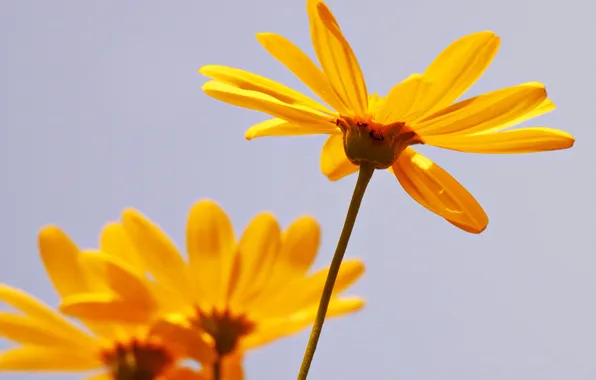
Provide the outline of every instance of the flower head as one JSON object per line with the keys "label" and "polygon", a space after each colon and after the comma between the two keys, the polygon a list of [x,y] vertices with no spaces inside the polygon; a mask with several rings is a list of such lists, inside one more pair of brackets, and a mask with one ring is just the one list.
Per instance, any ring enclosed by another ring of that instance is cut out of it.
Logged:
{"label": "flower head", "polygon": [[[138,324],[115,320],[109,323],[81,323],[77,326],[59,313],[27,293],[0,283],[0,301],[14,310],[0,313],[0,336],[16,343],[16,347],[0,352],[0,371],[75,371],[79,372],[96,371],[89,379],[142,380],[201,380],[201,375],[187,368],[177,365],[183,360],[190,358],[210,364],[215,358],[206,342],[191,330],[166,321],[157,321],[151,324]],[[39,240],[41,256],[52,281],[59,294],[64,297],[92,289],[105,289],[105,283],[84,271],[78,263],[79,251],[66,235],[54,227],[47,227],[41,231]]]}
{"label": "flower head", "polygon": [[508,128],[555,109],[554,103],[547,98],[544,84],[531,82],[501,89],[453,104],[481,75],[491,62],[500,44],[500,38],[490,31],[471,34],[456,41],[443,51],[422,74],[413,74],[392,88],[386,97],[369,94],[358,61],[332,13],[321,0],[306,0],[312,41],[321,69],[310,58],[291,42],[280,35],[269,33],[258,34],[257,39],[269,53],[287,67],[332,109],[290,88],[264,77],[233,68],[213,65],[204,66],[198,71],[213,79],[203,86],[205,93],[224,102],[266,113],[275,117],[251,127],[246,133],[247,139],[266,136],[329,134],[322,151],[321,170],[333,181],[357,171],[362,162],[372,163],[376,168],[391,170],[404,188],[418,203],[468,232],[479,233],[487,227],[488,217],[470,193],[443,169],[411,147],[417,144],[425,144],[453,150],[476,153],[523,153],[570,148],[574,142],[573,137],[564,131],[541,127],[513,129]]}
{"label": "flower head", "polygon": [[[241,357],[244,351],[302,330],[313,322],[327,269],[309,275],[308,271],[316,256],[320,237],[319,226],[313,218],[305,217],[296,220],[283,233],[274,217],[268,213],[259,214],[249,224],[240,240],[236,241],[231,222],[223,210],[212,201],[200,201],[191,208],[187,228],[187,242],[188,262],[183,258],[176,247],[160,229],[138,211],[131,209],[123,211],[121,222],[109,224],[101,235],[100,254],[82,255],[82,262],[94,261],[105,277],[105,267],[127,274],[134,286],[115,286],[110,289],[80,293],[64,299],[61,308],[65,313],[96,322],[124,318],[141,324],[165,318],[175,320],[186,328],[193,328],[205,335],[218,358]],[[343,263],[328,314],[332,317],[356,311],[364,305],[360,298],[338,296],[361,276],[364,269],[362,261],[348,260]],[[135,303],[135,309],[125,307],[131,302]]]}

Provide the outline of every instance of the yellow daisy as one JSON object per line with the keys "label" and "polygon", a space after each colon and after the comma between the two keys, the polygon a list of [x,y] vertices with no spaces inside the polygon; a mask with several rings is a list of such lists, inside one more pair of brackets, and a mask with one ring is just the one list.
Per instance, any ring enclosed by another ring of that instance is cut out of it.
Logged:
{"label": "yellow daisy", "polygon": [[[208,365],[215,360],[212,350],[199,335],[174,323],[163,321],[150,325],[116,322],[97,324],[87,323],[87,328],[73,324],[59,313],[27,293],[0,283],[0,302],[15,310],[0,312],[0,336],[16,343],[16,347],[0,352],[0,371],[56,371],[95,372],[86,379],[145,380],[198,380],[207,378],[189,369],[177,365],[181,361],[191,357]],[[63,297],[83,291],[106,289],[106,285],[128,292],[138,289],[135,279],[116,267],[110,268],[105,282],[90,275],[78,264],[79,250],[66,235],[54,227],[47,227],[40,232],[39,241],[40,253],[49,275],[58,293]],[[134,309],[134,304],[129,304],[129,310]]]}
{"label": "yellow daisy", "polygon": [[[298,218],[283,233],[273,215],[266,213],[259,214],[249,223],[240,240],[236,241],[231,221],[223,210],[213,201],[198,201],[191,209],[188,219],[186,247],[189,261],[184,259],[170,239],[150,220],[134,209],[125,209],[120,222],[108,224],[101,234],[99,255],[81,255],[83,261],[97,261],[101,256],[106,263],[128,273],[144,286],[137,291],[113,288],[108,291],[89,291],[64,298],[61,309],[65,313],[96,322],[127,318],[138,323],[146,323],[166,317],[183,320],[185,325],[193,327],[207,335],[217,356],[224,360],[230,356],[241,357],[245,351],[295,333],[312,324],[328,269],[321,270],[311,275],[308,271],[316,256],[320,238],[319,226],[314,219],[307,217]],[[355,297],[341,297],[340,294],[359,278],[365,269],[360,260],[348,260],[343,263],[328,313],[329,317],[351,313],[363,307],[363,300]],[[134,301],[137,305],[133,311],[127,306]]]}
{"label": "yellow daisy", "polygon": [[388,168],[393,172],[405,190],[421,205],[468,232],[480,233],[487,227],[488,217],[473,196],[447,172],[410,146],[424,144],[459,151],[477,153],[525,153],[570,148],[575,140],[570,134],[559,130],[541,127],[513,129],[508,128],[555,109],[554,103],[547,98],[545,87],[541,83],[531,82],[501,89],[453,104],[481,75],[491,62],[500,44],[500,38],[490,31],[471,34],[454,42],[437,57],[423,74],[413,74],[392,88],[385,98],[368,93],[364,78],[355,55],[330,10],[321,0],[306,0],[312,41],[321,69],[295,45],[280,35],[269,33],[258,34],[257,39],[269,53],[287,67],[332,109],[296,91],[270,79],[234,68],[212,65],[202,67],[199,72],[213,79],[203,86],[205,93],[226,103],[263,112],[276,117],[251,127],[246,133],[246,139],[267,136],[330,134],[323,147],[321,159],[321,171],[333,181],[357,171],[360,163],[369,163],[378,169]]}

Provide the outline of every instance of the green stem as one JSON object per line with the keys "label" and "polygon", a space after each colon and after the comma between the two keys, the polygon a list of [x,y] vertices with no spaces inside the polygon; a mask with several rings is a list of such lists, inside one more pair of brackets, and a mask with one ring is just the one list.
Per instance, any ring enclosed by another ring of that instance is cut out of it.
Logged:
{"label": "green stem", "polygon": [[333,289],[355,222],[365,191],[375,169],[372,165],[364,163],[360,165],[358,178],[344,223],[343,227],[328,273],[311,333],[304,355],[300,370],[297,379],[300,380],[306,380],[322,330],[323,325],[332,294]]}

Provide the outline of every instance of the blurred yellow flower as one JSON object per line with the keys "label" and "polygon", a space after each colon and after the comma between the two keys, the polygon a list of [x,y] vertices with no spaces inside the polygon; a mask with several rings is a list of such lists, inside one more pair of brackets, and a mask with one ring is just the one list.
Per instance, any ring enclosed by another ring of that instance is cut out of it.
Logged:
{"label": "blurred yellow flower", "polygon": [[487,227],[488,217],[473,196],[447,172],[410,146],[424,144],[459,151],[477,153],[525,153],[570,148],[575,140],[569,133],[554,129],[541,127],[513,129],[508,128],[555,109],[554,103],[548,99],[543,83],[531,82],[501,89],[453,104],[481,75],[489,65],[499,48],[500,38],[489,31],[471,34],[454,42],[438,56],[423,74],[413,74],[392,88],[385,98],[369,93],[357,59],[330,10],[321,0],[306,0],[313,46],[322,70],[300,49],[282,36],[271,33],[259,33],[257,39],[269,53],[283,64],[334,110],[274,80],[234,68],[212,65],[202,67],[199,72],[213,79],[203,86],[205,93],[226,103],[263,112],[276,117],[253,126],[246,133],[247,139],[265,136],[284,136],[318,134],[330,134],[323,147],[321,159],[321,171],[333,181],[357,171],[359,163],[368,162],[378,169],[389,168],[412,198],[426,208],[468,232],[480,233]]}
{"label": "blurred yellow flower", "polygon": [[[91,253],[81,255],[81,260],[91,272],[95,266],[97,275],[106,277],[105,266],[117,268],[134,279],[135,287],[113,287],[109,290],[82,292],[63,299],[61,311],[90,321],[126,320],[137,323],[146,323],[163,318],[175,319],[182,325],[195,328],[206,335],[218,357],[224,359],[230,356],[241,357],[244,351],[297,332],[311,324],[314,318],[328,268],[310,275],[308,271],[316,256],[320,238],[319,226],[313,218],[303,217],[295,221],[283,233],[273,215],[265,213],[256,216],[249,224],[240,240],[236,241],[231,221],[222,209],[214,202],[206,200],[195,203],[190,212],[187,225],[187,262],[169,238],[152,222],[136,210],[128,209],[124,211],[120,222],[108,224],[101,234],[99,255]],[[342,265],[328,315],[332,317],[360,310],[364,304],[361,298],[338,296],[361,276],[365,267],[360,260],[347,260]]]}
{"label": "blurred yellow flower", "polygon": [[[144,325],[122,322],[114,322],[98,324],[87,323],[87,328],[73,324],[57,312],[27,293],[0,283],[0,301],[15,310],[0,313],[0,336],[19,344],[0,353],[0,371],[11,371],[94,372],[87,379],[92,380],[108,379],[123,380],[148,379],[155,380],[193,380],[208,379],[189,369],[176,365],[182,360],[191,358],[209,365],[215,360],[212,350],[199,335],[179,325],[164,321]],[[63,297],[82,291],[105,288],[106,283],[85,273],[78,264],[79,251],[66,235],[54,227],[46,227],[40,233],[39,240],[40,252],[49,275],[58,293]],[[113,273],[110,277],[111,285],[117,288],[130,285],[125,273]]]}

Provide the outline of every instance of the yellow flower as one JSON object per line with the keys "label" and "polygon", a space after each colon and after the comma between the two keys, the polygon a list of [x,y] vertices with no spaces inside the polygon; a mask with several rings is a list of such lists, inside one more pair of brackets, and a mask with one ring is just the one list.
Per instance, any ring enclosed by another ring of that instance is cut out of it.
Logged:
{"label": "yellow flower", "polygon": [[259,33],[256,38],[270,54],[282,63],[334,110],[273,80],[234,68],[212,65],[202,67],[199,72],[213,79],[203,86],[205,93],[227,103],[263,112],[276,117],[251,127],[246,133],[247,139],[265,136],[330,134],[323,147],[321,159],[321,171],[333,181],[357,171],[359,163],[368,162],[380,169],[389,167],[403,187],[418,203],[468,232],[480,233],[487,227],[488,217],[473,196],[447,172],[411,147],[419,143],[453,150],[476,153],[525,153],[570,148],[575,139],[566,132],[544,127],[508,129],[513,126],[555,109],[554,103],[548,99],[544,85],[534,82],[508,87],[453,104],[481,75],[491,62],[499,47],[500,38],[490,31],[475,33],[455,41],[436,58],[423,74],[413,74],[392,88],[385,98],[369,94],[358,61],[330,10],[321,0],[307,0],[312,42],[322,70],[317,67],[306,54],[284,37],[271,33]]}
{"label": "yellow flower", "polygon": [[[128,209],[123,212],[121,222],[108,224],[101,234],[99,255],[82,255],[82,261],[96,261],[102,257],[105,264],[116,267],[134,277],[140,289],[123,288],[77,294],[64,299],[61,308],[63,312],[87,320],[100,321],[127,318],[138,323],[146,323],[163,318],[176,318],[189,327],[193,327],[207,335],[218,357],[240,356],[245,351],[302,330],[313,322],[328,269],[311,274],[307,273],[317,253],[320,236],[319,226],[314,219],[307,217],[298,218],[283,233],[274,216],[268,213],[259,214],[249,224],[240,240],[236,241],[231,221],[222,209],[214,202],[206,200],[195,203],[190,212],[187,225],[187,262],[169,238],[152,222],[136,210]],[[352,297],[339,297],[341,293],[359,278],[365,268],[360,260],[347,260],[342,266],[328,313],[329,318],[359,310],[363,305],[363,299]],[[137,306],[132,309],[128,307],[132,302]]]}
{"label": "yellow flower", "polygon": [[[157,380],[198,380],[203,379],[198,373],[177,365],[179,361],[190,357],[210,365],[215,358],[210,348],[200,336],[178,325],[163,320],[151,325],[144,325],[122,322],[115,322],[100,324],[87,323],[87,329],[72,323],[45,304],[24,292],[0,283],[0,301],[16,310],[0,313],[0,336],[17,343],[16,347],[0,352],[0,371],[70,371],[83,372],[94,371],[89,380],[109,379],[122,380],[148,379]],[[79,251],[66,235],[54,227],[46,227],[40,232],[39,239],[40,252],[49,275],[58,293],[64,298],[81,291],[105,289],[106,283],[87,274],[78,263]],[[123,273],[112,273],[109,280],[115,288],[131,285]]]}

